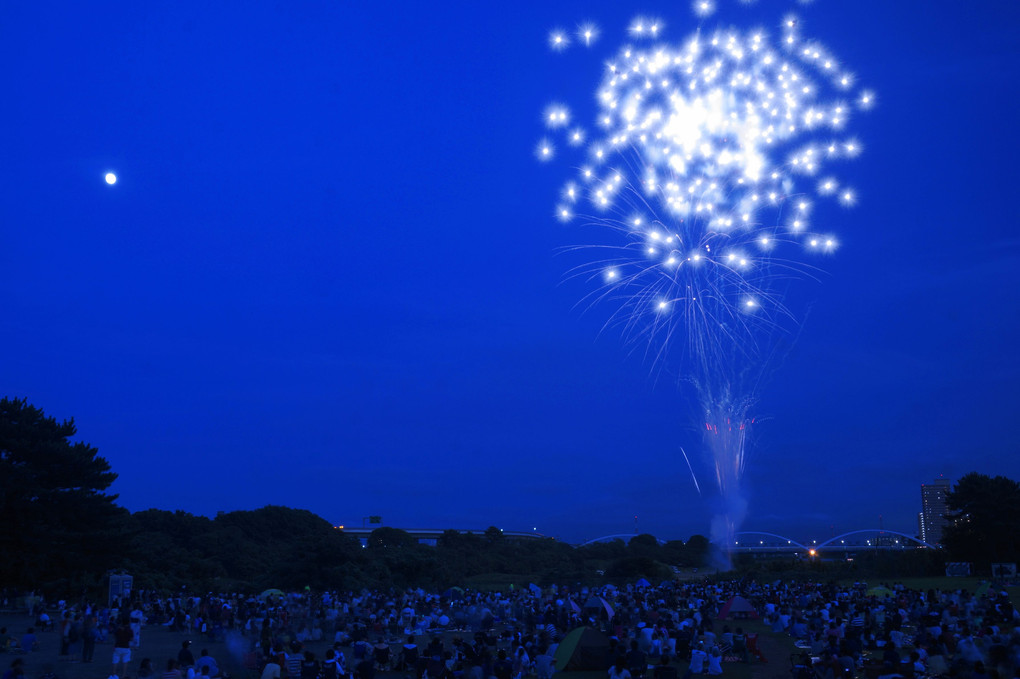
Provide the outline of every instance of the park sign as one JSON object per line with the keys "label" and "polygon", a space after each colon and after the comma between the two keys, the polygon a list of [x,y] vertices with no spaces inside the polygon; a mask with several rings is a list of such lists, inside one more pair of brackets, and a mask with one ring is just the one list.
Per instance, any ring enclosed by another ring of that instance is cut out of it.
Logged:
{"label": "park sign", "polygon": [[112,606],[114,601],[118,600],[123,603],[129,602],[133,584],[133,576],[121,573],[122,574],[111,574],[109,577],[109,584],[108,605]]}
{"label": "park sign", "polygon": [[945,574],[949,577],[965,577],[971,574],[971,562],[947,562],[945,566]]}
{"label": "park sign", "polygon": [[1016,578],[1017,572],[1017,568],[1016,563],[991,563],[991,570],[993,578],[1000,580],[1012,580]]}

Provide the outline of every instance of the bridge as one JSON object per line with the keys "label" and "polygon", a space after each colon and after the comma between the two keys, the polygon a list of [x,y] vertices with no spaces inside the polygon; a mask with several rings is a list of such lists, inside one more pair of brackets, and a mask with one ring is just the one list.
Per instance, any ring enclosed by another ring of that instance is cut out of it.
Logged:
{"label": "bridge", "polygon": [[822,541],[816,540],[800,541],[772,533],[755,531],[736,532],[732,545],[723,545],[716,542],[717,546],[725,548],[732,553],[748,552],[755,553],[798,553],[819,556],[855,552],[863,550],[876,551],[904,550],[924,548],[935,549],[935,545],[930,544],[913,535],[882,528],[872,528],[849,531]]}
{"label": "bridge", "polygon": [[[849,555],[863,550],[880,551],[919,549],[923,548],[936,549],[935,545],[927,543],[915,536],[883,528],[873,528],[849,531],[825,540],[800,540],[769,532],[755,531],[746,531],[735,533],[732,544],[722,545],[718,542],[712,543],[718,548],[733,554],[741,553],[768,554],[799,554],[807,556],[832,557],[842,554]],[[403,530],[421,544],[435,545],[446,529],[407,528]],[[534,530],[530,531],[500,530],[505,538],[515,540],[547,540],[551,538]],[[634,532],[602,536],[583,542],[579,546],[618,540],[626,542],[636,536]],[[373,528],[364,527],[360,528],[335,526],[347,534],[357,537],[364,547]],[[475,529],[461,529],[456,532],[484,535],[486,531]],[[657,538],[658,544],[663,545],[667,541]]]}
{"label": "bridge", "polygon": [[[819,556],[853,552],[863,550],[902,550],[924,548],[935,549],[935,546],[909,534],[882,528],[872,528],[849,531],[825,540],[799,540],[768,532],[756,531],[743,531],[735,534],[732,544],[723,545],[714,541],[715,546],[733,553],[752,553],[767,554],[786,553]],[[614,534],[600,537],[584,542],[581,546],[621,539],[627,542],[635,534]],[[659,540],[661,545],[665,541]]]}
{"label": "bridge", "polygon": [[[424,528],[403,528],[402,531],[408,534],[420,544],[435,546],[440,538],[448,529]],[[335,526],[333,527],[345,533],[358,539],[363,547],[367,546],[369,536],[376,529],[384,526],[363,527],[359,528],[353,527]],[[549,537],[534,530],[530,531],[499,530],[504,538],[512,540],[549,540]],[[458,533],[482,536],[486,535],[486,530],[478,529],[451,529]]]}

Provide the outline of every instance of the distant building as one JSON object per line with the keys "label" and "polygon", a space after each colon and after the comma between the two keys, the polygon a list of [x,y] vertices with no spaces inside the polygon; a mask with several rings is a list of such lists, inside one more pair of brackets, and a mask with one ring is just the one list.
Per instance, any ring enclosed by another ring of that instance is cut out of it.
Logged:
{"label": "distant building", "polygon": [[928,544],[938,544],[942,542],[944,528],[948,524],[947,513],[946,496],[950,489],[950,480],[940,476],[932,484],[921,484],[921,511],[919,515],[919,530],[921,539]]}

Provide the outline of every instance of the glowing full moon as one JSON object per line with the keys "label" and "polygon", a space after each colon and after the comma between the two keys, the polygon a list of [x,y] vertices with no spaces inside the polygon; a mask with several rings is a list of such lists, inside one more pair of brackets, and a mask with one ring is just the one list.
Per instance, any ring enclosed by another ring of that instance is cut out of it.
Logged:
{"label": "glowing full moon", "polygon": [[107,184],[112,185],[116,183],[118,177],[114,173],[110,172],[105,175],[105,180]]}

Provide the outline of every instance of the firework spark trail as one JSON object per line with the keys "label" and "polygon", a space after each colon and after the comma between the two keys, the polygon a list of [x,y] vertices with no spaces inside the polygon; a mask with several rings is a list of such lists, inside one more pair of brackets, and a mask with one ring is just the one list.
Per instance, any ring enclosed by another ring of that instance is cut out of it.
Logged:
{"label": "firework spark trail", "polygon": [[[739,503],[749,413],[764,360],[774,351],[776,330],[795,317],[783,304],[780,281],[807,274],[811,266],[798,260],[798,253],[830,253],[839,246],[835,236],[815,227],[816,201],[833,200],[848,208],[857,202],[856,190],[843,184],[829,168],[859,156],[863,145],[846,130],[854,114],[874,105],[874,93],[856,88],[856,78],[821,44],[801,37],[797,18],[787,16],[775,44],[765,31],[728,28],[703,33],[700,29],[678,43],[663,42],[664,22],[653,18],[637,17],[627,29],[636,43],[624,46],[608,64],[596,92],[597,131],[578,126],[569,105],[552,102],[543,113],[549,135],[534,150],[542,162],[556,158],[559,147],[573,148],[583,157],[577,176],[563,187],[556,218],[609,228],[620,240],[600,246],[608,253],[579,272],[602,279],[593,299],[614,302],[613,320],[620,321],[630,336],[645,338],[657,360],[670,348],[681,349],[685,378],[697,388],[704,416],[706,438],[723,501]],[[560,28],[550,34],[549,45],[558,51],[575,44],[589,47],[600,33],[590,22],[572,34]],[[703,18],[716,10],[714,0],[694,0],[692,11]]]}

